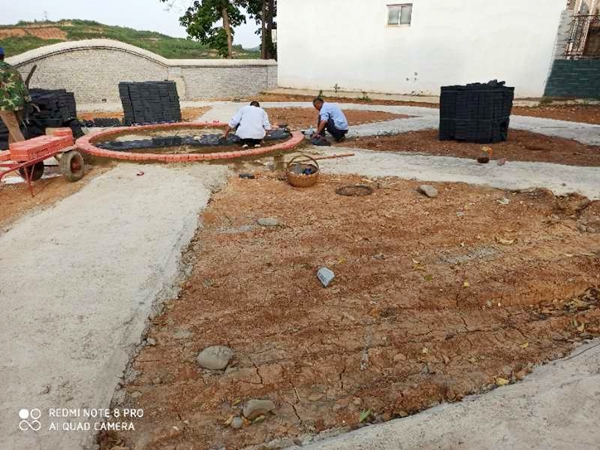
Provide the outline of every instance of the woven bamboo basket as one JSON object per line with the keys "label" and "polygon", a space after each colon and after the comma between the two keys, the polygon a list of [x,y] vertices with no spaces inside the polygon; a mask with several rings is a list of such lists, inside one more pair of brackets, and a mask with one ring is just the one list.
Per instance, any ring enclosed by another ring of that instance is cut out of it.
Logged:
{"label": "woven bamboo basket", "polygon": [[[300,155],[293,158],[288,162],[286,173],[288,183],[295,187],[301,187],[301,188],[314,186],[317,182],[319,177],[320,169],[317,161],[308,155]],[[312,162],[305,161],[295,162],[299,157],[307,158]],[[310,172],[310,174],[305,174],[306,170]]]}

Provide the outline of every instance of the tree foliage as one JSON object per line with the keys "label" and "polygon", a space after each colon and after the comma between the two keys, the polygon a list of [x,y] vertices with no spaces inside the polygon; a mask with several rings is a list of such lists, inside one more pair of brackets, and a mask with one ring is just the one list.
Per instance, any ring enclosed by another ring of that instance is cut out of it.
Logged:
{"label": "tree foliage", "polygon": [[[233,42],[234,28],[246,22],[246,18],[240,9],[248,7],[248,0],[196,0],[186,11],[180,19],[181,25],[185,27],[189,37],[199,40],[202,43],[214,49],[222,56],[228,58],[233,58]],[[170,0],[159,0],[164,3],[168,3]],[[218,23],[222,20],[222,24]]]}
{"label": "tree foliage", "polygon": [[[235,28],[246,22],[246,18],[243,10],[247,11],[250,17],[254,19],[262,28],[256,33],[262,36],[261,50],[263,59],[275,58],[276,49],[272,39],[272,31],[275,26],[274,19],[276,15],[276,0],[195,0],[180,19],[181,25],[185,27],[189,37],[197,40],[215,50],[222,56],[228,58],[233,58],[233,37]],[[172,0],[159,0],[164,3],[171,3]]]}

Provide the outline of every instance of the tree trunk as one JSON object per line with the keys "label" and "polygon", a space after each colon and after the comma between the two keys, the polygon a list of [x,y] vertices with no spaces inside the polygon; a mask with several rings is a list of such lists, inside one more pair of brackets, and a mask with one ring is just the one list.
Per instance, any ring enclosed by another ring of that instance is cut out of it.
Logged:
{"label": "tree trunk", "polygon": [[262,31],[261,38],[261,59],[268,59],[267,38],[267,28],[266,24],[267,20],[267,0],[262,0],[262,10],[261,33]]}
{"label": "tree trunk", "polygon": [[266,22],[266,42],[267,50],[266,55],[267,59],[273,59],[276,57],[273,53],[273,40],[272,35],[274,23],[275,5],[275,0],[264,0],[269,2],[268,3]]}
{"label": "tree trunk", "polygon": [[223,22],[223,26],[227,35],[228,54],[227,58],[232,60],[233,56],[232,32],[229,19],[229,15],[227,9],[227,7],[223,7],[222,12]]}

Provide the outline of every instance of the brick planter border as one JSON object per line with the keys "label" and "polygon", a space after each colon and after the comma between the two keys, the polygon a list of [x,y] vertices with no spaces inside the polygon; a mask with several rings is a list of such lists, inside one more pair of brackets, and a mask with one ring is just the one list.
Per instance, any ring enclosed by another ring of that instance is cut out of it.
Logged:
{"label": "brick planter border", "polygon": [[296,147],[303,141],[304,137],[301,132],[292,132],[292,136],[289,140],[275,145],[248,150],[202,154],[176,154],[137,153],[114,151],[100,148],[94,145],[94,141],[103,138],[107,138],[127,132],[133,133],[137,131],[200,128],[224,128],[227,124],[220,122],[195,122],[190,123],[176,123],[114,128],[89,134],[77,140],[76,145],[80,150],[97,157],[140,162],[156,162],[173,163],[228,160],[246,157],[253,157],[265,155],[272,152],[290,150]]}

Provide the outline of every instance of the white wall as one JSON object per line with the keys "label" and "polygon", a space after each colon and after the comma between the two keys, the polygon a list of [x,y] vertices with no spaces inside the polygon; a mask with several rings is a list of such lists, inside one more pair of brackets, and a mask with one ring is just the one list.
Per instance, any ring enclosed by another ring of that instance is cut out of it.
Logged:
{"label": "white wall", "polygon": [[8,62],[18,68],[25,77],[34,65],[38,67],[31,81],[31,88],[59,89],[63,88],[74,93],[77,101],[84,103],[119,102],[118,84],[122,81],[160,81],[166,79],[176,81],[181,100],[192,100],[256,95],[262,92],[276,87],[277,73],[277,61],[253,60],[170,60],[140,48],[112,40],[95,39],[60,43],[43,47],[8,58]]}
{"label": "white wall", "polygon": [[440,85],[486,82],[492,79],[505,80],[509,86],[515,86],[518,97],[542,97],[550,69],[561,13],[566,7],[566,0],[506,0],[495,2],[488,0],[414,0],[411,27],[387,27],[387,4],[405,4],[405,0],[279,0],[278,8],[279,86],[286,87],[330,90],[336,83],[344,90],[433,95],[439,95]]}

